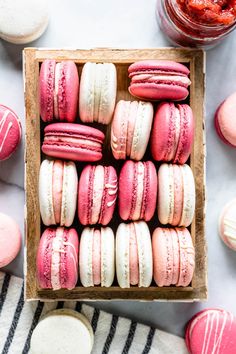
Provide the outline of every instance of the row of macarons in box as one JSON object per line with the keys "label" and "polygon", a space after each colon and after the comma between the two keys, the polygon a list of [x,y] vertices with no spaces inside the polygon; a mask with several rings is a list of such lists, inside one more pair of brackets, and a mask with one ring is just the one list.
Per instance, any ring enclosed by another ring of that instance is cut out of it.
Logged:
{"label": "row of macarons in box", "polygon": [[117,171],[113,166],[93,165],[86,165],[82,170],[79,180],[75,163],[71,161],[45,159],[41,164],[39,176],[39,201],[42,220],[45,226],[57,225],[70,227],[74,221],[77,205],[78,207],[78,218],[81,225],[108,225],[113,219],[114,211],[117,203],[120,218],[125,221],[131,221],[143,220],[147,222],[153,218],[157,207],[158,218],[161,224],[167,225],[188,227],[192,222],[195,210],[195,184],[193,174],[190,166],[186,164],[182,165],[162,163],[158,170],[152,161],[138,161],[126,160],[121,168],[118,179]]}
{"label": "row of macarons in box", "polygon": [[118,284],[122,288],[129,288],[130,286],[149,287],[154,280],[155,284],[160,287],[173,285],[186,287],[191,283],[195,266],[195,251],[190,233],[187,228],[156,228],[151,236],[149,229],[145,221],[137,221],[128,223],[120,223],[116,232],[116,237],[110,227],[93,228],[85,227],[79,239],[76,229],[60,227],[48,228],[42,233],[37,253],[37,280],[40,288],[57,290],[62,289],[72,289],[77,286],[91,287],[95,286],[110,287]]}
{"label": "row of macarons in box", "polygon": [[[87,123],[98,122],[104,124],[109,124],[112,118],[115,106],[117,91],[117,73],[116,66],[112,63],[102,63],[88,62],[83,65],[81,74],[80,85],[79,80],[78,68],[75,63],[71,60],[58,62],[48,59],[41,64],[39,79],[40,115],[44,122],[60,121],[75,122],[79,109],[79,115],[82,122]],[[167,100],[183,100],[189,95],[188,87],[191,83],[189,79],[189,69],[184,65],[173,61],[148,60],[135,62],[129,66],[127,74],[131,79],[129,89],[130,94],[146,101]]]}
{"label": "row of macarons in box", "polygon": [[[189,105],[185,104],[175,104],[172,102],[163,102],[159,104],[153,122],[153,107],[150,102],[136,101],[131,102],[122,100],[117,103],[113,119],[111,124],[110,135],[106,137],[110,144],[114,158],[118,160],[128,158],[138,161],[143,159],[150,139],[150,147],[152,158],[156,161],[162,161],[183,164],[187,162],[191,152],[194,139],[194,119],[192,111]],[[63,123],[53,123],[46,126],[44,130],[44,137],[42,147],[42,151],[49,156],[77,161],[98,161],[102,158],[104,150],[103,148],[105,137],[104,133],[100,130],[93,127],[81,124]],[[107,152],[110,146],[105,146]]]}

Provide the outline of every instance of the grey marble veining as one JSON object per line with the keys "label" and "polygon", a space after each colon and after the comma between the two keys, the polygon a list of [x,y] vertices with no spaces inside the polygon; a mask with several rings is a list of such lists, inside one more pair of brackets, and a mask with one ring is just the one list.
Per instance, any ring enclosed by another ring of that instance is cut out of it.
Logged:
{"label": "grey marble veining", "polygon": [[[222,307],[231,311],[236,315],[236,253],[226,248],[220,240],[217,233],[218,217],[221,209],[225,203],[236,196],[236,151],[220,142],[214,130],[213,118],[216,107],[225,97],[236,90],[236,31],[219,46],[207,53],[207,60],[206,119],[207,147],[207,208],[206,227],[208,244],[209,282],[209,300],[203,304],[177,303],[166,303],[110,302],[95,302],[95,306],[148,323],[171,332],[182,335],[185,323],[196,311],[208,307]],[[128,48],[137,48],[169,46],[164,37],[156,25],[155,16],[155,0],[122,0],[115,2],[108,0],[93,1],[89,0],[52,0],[50,3],[53,10],[49,27],[46,33],[38,40],[32,43],[31,46],[43,47],[72,48],[111,47]],[[10,160],[0,163],[0,211],[7,213],[16,219],[20,226],[23,234],[24,193],[23,189],[24,177],[24,140],[16,153]],[[24,129],[24,111],[21,51],[23,46],[12,45],[0,40],[0,102],[11,107],[20,116]],[[13,273],[22,276],[23,272],[23,251],[7,269]]]}

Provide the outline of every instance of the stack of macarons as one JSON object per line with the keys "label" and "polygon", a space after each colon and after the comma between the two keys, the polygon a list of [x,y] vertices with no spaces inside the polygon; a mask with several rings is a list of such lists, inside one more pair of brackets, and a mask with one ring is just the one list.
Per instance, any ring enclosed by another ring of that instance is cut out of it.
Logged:
{"label": "stack of macarons", "polygon": [[[39,99],[40,113],[44,126],[44,137],[42,143],[43,160],[39,171],[39,203],[43,229],[37,253],[37,279],[40,287],[56,290],[63,288],[71,289],[78,285],[86,287],[98,286],[109,287],[117,284],[124,289],[132,286],[147,287],[151,285],[164,286],[188,286],[193,278],[195,260],[194,247],[190,232],[187,228],[192,224],[195,208],[195,191],[194,178],[188,162],[194,140],[194,119],[190,106],[184,102],[175,103],[171,101],[183,101],[188,95],[188,88],[190,84],[188,68],[180,63],[152,60],[134,63],[129,67],[127,75],[131,78],[129,93],[138,99],[117,100],[117,77],[116,66],[112,63],[86,63],[82,68],[80,80],[76,64],[70,60],[57,63],[49,59],[42,63],[39,76]],[[105,146],[105,136],[110,146]],[[155,106],[157,100],[162,102]]]}

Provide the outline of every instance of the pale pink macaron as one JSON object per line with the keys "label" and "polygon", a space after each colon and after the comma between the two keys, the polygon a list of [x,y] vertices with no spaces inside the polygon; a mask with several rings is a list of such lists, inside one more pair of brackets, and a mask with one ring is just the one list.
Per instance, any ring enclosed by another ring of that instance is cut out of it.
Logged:
{"label": "pale pink macaron", "polygon": [[116,159],[124,159],[129,158],[135,160],[141,160],[145,153],[149,140],[153,118],[153,107],[150,102],[134,101],[133,102],[129,101],[120,100],[116,106],[111,127],[111,146],[114,158]]}
{"label": "pale pink macaron", "polygon": [[82,232],[80,241],[79,262],[80,278],[81,282],[84,287],[89,287],[97,285],[101,285],[103,287],[110,287],[114,281],[115,271],[115,241],[114,234],[111,228],[107,227],[101,227],[100,229],[94,228],[90,228],[86,227]]}
{"label": "pale pink macaron", "polygon": [[59,224],[59,225],[68,227],[72,225],[75,214],[77,202],[78,178],[75,164],[71,161],[51,160],[46,159],[41,164],[39,176],[39,197],[40,211],[43,223],[47,226]]}
{"label": "pale pink macaron", "polygon": [[51,122],[54,120],[74,122],[76,118],[78,105],[79,85],[79,79],[77,67],[74,62],[69,60],[56,63],[56,60],[47,59],[42,64],[40,69],[39,84],[40,112],[42,120],[46,122]]}
{"label": "pale pink macaron", "polygon": [[132,79],[129,87],[129,92],[134,96],[146,100],[177,100],[175,101],[184,100],[189,94],[188,88],[191,83],[189,77],[190,70],[184,65],[173,61],[157,60],[145,60],[136,62],[130,65],[128,69],[129,77]]}
{"label": "pale pink macaron", "polygon": [[143,221],[136,221],[128,224],[122,223],[118,226],[116,237],[116,268],[118,284],[122,288],[129,288],[131,284],[141,287],[149,287],[152,281],[153,269],[152,249],[150,232],[147,224]]}
{"label": "pale pink macaron", "polygon": [[151,135],[151,152],[154,160],[159,161],[174,162],[172,163],[182,164],[186,163],[190,155],[194,138],[194,122],[193,113],[190,106],[186,104],[178,104],[176,105],[172,102],[162,102],[158,107],[154,118],[154,122]]}
{"label": "pale pink macaron", "polygon": [[195,211],[195,184],[193,174],[191,169],[187,164],[181,165],[167,164],[165,163],[160,166],[158,173],[158,197],[157,208],[159,221],[164,225],[169,224],[175,226],[183,226],[188,227],[192,223]]}
{"label": "pale pink macaron", "polygon": [[0,161],[8,159],[15,151],[19,145],[21,140],[21,124],[19,119],[15,113],[9,108],[3,105],[0,105]]}
{"label": "pale pink macaron", "polygon": [[142,162],[140,161],[136,162],[129,160],[124,163],[121,169],[119,179],[119,192],[118,196],[119,206],[119,211],[120,217],[124,220],[138,220],[142,219],[148,221],[152,218],[155,212],[157,199],[157,176],[156,169],[154,165],[151,161]]}
{"label": "pale pink macaron", "polygon": [[83,170],[81,174],[79,182],[78,195],[78,216],[80,221],[82,225],[90,225],[100,223],[98,224],[107,225],[111,221],[115,208],[118,190],[118,180],[117,176],[116,171],[113,166],[91,165],[87,165]]}
{"label": "pale pink macaron", "polygon": [[19,253],[21,246],[21,233],[19,227],[15,221],[9,216],[5,214],[1,213],[0,214],[0,268],[4,267],[14,260],[18,253]]}
{"label": "pale pink macaron", "polygon": [[41,237],[37,253],[37,277],[39,285],[41,288],[57,290],[64,288],[69,290],[75,288],[78,278],[78,250],[79,244],[78,235],[75,229],[71,228],[69,229],[62,227],[56,228],[47,228],[43,233]]}
{"label": "pale pink macaron", "polygon": [[157,285],[161,287],[164,286],[169,286],[174,285],[187,287],[191,282],[195,266],[195,252],[190,233],[187,228],[162,228],[156,228],[152,236],[153,263],[154,271],[154,279]]}
{"label": "pale pink macaron", "polygon": [[233,147],[236,147],[236,92],[235,92],[222,102],[220,106],[218,108],[215,114],[215,127],[218,134],[221,139],[224,143]]}
{"label": "pale pink macaron", "polygon": [[236,251],[236,199],[234,199],[225,205],[221,213],[219,220],[219,233],[222,240],[228,247],[235,251]]}
{"label": "pale pink macaron", "polygon": [[209,308],[195,314],[191,320],[187,323],[185,338],[187,347],[190,354],[211,354],[215,353],[224,354],[236,354],[236,339],[235,335],[236,331],[236,317],[231,313],[222,309],[213,308]]}

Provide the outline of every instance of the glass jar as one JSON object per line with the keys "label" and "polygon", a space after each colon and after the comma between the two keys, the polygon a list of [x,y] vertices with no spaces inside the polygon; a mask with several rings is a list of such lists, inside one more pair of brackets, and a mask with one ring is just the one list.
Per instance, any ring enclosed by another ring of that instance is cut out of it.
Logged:
{"label": "glass jar", "polygon": [[161,29],[172,43],[185,47],[195,47],[208,49],[216,45],[228,34],[236,27],[236,18],[229,24],[218,23],[214,24],[199,22],[198,23],[196,18],[188,16],[183,10],[178,3],[177,0],[157,0],[157,5],[156,12],[157,20]]}

